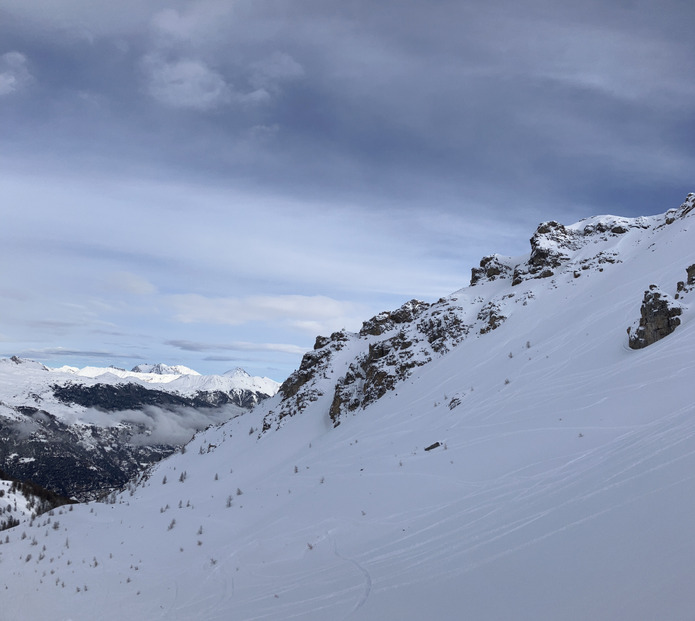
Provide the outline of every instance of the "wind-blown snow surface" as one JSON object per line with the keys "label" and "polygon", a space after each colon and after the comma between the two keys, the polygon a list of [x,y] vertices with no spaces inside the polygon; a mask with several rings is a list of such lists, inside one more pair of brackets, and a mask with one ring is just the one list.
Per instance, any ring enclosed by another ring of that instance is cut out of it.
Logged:
{"label": "wind-blown snow surface", "polygon": [[[644,289],[655,283],[672,294],[695,259],[695,218],[692,213],[665,226],[665,217],[648,219],[623,234],[596,238],[595,251],[614,250],[621,262],[596,265],[575,278],[572,267],[558,269],[552,278],[529,279],[512,288],[509,279],[484,281],[449,298],[466,315],[492,300],[499,303],[508,319],[487,334],[472,333],[445,355],[436,356],[376,402],[347,416],[336,429],[327,415],[339,371],[376,337],[352,335],[317,385],[323,396],[263,435],[258,432],[267,413],[279,407],[280,394],[242,416],[196,437],[185,451],[158,464],[147,481],[111,505],[91,504],[53,517],[59,528],[44,523],[9,531],[11,542],[0,546],[0,619],[45,619],[100,619],[301,620],[540,619],[692,619],[695,602],[695,540],[691,528],[695,509],[695,324],[692,320],[692,292],[683,297],[682,323],[673,334],[641,351],[628,350],[626,328],[637,319]],[[570,258],[579,260],[593,252],[589,241]]]}

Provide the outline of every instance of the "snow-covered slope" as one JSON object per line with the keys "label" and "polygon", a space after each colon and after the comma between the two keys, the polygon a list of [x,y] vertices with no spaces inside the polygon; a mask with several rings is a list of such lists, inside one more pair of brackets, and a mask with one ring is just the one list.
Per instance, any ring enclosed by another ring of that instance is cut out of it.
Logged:
{"label": "snow-covered slope", "polygon": [[[691,619],[695,601],[691,584],[695,563],[691,518],[695,510],[695,402],[690,379],[695,372],[695,214],[692,194],[682,207],[661,216],[632,220],[601,216],[565,228],[550,222],[538,228],[528,257],[487,257],[473,275],[475,284],[431,305],[415,302],[366,322],[359,334],[338,333],[319,340],[278,394],[246,414],[196,436],[185,452],[162,461],[140,485],[109,504],[84,505],[61,517],[59,528],[15,528],[0,549],[0,590],[12,594],[1,610],[9,618],[91,619],[98,608],[102,619],[313,620],[527,619],[532,620]],[[642,349],[630,349],[627,329],[642,317],[644,294],[656,284],[681,310],[674,332]],[[39,561],[31,545],[32,536],[47,550]]]}

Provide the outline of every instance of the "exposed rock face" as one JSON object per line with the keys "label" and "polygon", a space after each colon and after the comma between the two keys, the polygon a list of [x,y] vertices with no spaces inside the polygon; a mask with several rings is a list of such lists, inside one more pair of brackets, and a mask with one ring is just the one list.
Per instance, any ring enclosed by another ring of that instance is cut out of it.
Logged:
{"label": "exposed rock face", "polygon": [[327,372],[337,352],[341,351],[350,338],[347,332],[339,331],[334,333],[330,337],[318,336],[315,342],[314,349],[304,354],[299,369],[291,374],[281,386],[278,392],[282,397],[282,402],[278,411],[270,410],[263,420],[262,432],[268,431],[274,425],[279,427],[285,417],[292,416],[301,411],[311,402],[315,401],[324,394],[319,385],[321,379],[326,377]]}
{"label": "exposed rock face", "polygon": [[472,268],[470,285],[473,286],[484,279],[492,281],[501,278],[506,278],[510,276],[512,272],[512,268],[501,261],[500,255],[489,255],[481,259],[479,268]]}
{"label": "exposed rock face", "polygon": [[406,303],[398,309],[394,311],[386,311],[364,322],[359,333],[362,336],[370,335],[377,336],[391,330],[398,325],[411,322],[429,308],[429,304],[425,302],[413,299]]}
{"label": "exposed rock face", "polygon": [[471,331],[471,326],[465,323],[454,308],[447,307],[439,303],[432,306],[431,311],[418,322],[417,327],[420,332],[425,335],[433,351],[442,354],[448,351],[465,337]]}
{"label": "exposed rock face", "polygon": [[330,337],[317,336],[315,343],[314,349],[304,354],[299,369],[290,375],[280,387],[279,391],[282,395],[284,399],[290,399],[296,396],[300,389],[308,382],[321,370],[325,368],[333,352],[338,351],[342,348],[344,342],[348,340],[348,334],[342,331],[333,333]]}
{"label": "exposed rock face", "polygon": [[569,260],[569,256],[562,251],[563,248],[574,249],[575,245],[573,238],[577,235],[574,231],[570,231],[564,226],[554,221],[548,221],[540,224],[530,240],[531,252],[529,259],[525,264],[518,265],[514,268],[512,285],[517,285],[527,278],[548,278],[555,274],[554,270],[563,263]]}
{"label": "exposed rock face", "polygon": [[682,313],[682,308],[666,294],[660,291],[656,285],[651,285],[649,290],[645,292],[640,312],[641,316],[638,327],[633,331],[628,327],[629,345],[631,349],[640,349],[648,346],[671,334],[681,322],[679,317]]}
{"label": "exposed rock face", "polygon": [[[310,403],[318,400],[327,391],[333,394],[329,415],[335,425],[339,424],[339,417],[375,401],[408,377],[413,368],[429,362],[434,354],[448,351],[467,335],[472,327],[463,321],[450,301],[444,300],[432,304],[412,299],[396,310],[383,312],[364,322],[359,333],[336,332],[329,337],[318,336],[313,350],[305,354],[299,368],[282,385],[279,392],[283,398],[278,410],[269,412],[264,419],[263,431],[281,425],[284,418],[299,413]],[[358,344],[366,350],[340,365],[336,360],[342,348]],[[335,378],[329,376],[339,368]]]}
{"label": "exposed rock face", "polygon": [[677,209],[673,209],[666,212],[665,226],[673,224],[676,220],[684,218],[695,209],[695,193],[689,193],[686,198],[686,201]]}
{"label": "exposed rock face", "polygon": [[632,228],[649,228],[646,224],[639,219],[620,218],[609,216],[603,220],[599,217],[567,227],[555,221],[550,221],[541,223],[530,240],[531,250],[529,257],[525,262],[515,264],[499,255],[490,255],[483,258],[480,263],[480,267],[472,269],[470,285],[474,286],[480,282],[511,278],[513,287],[527,280],[553,277],[567,265],[577,266],[573,273],[575,278],[581,277],[581,270],[587,270],[599,263],[617,262],[604,252],[599,252],[595,257],[585,257],[580,260],[572,260],[572,256],[575,252],[593,241],[606,241],[611,237],[623,236]]}
{"label": "exposed rock face", "polygon": [[335,425],[339,424],[338,417],[345,412],[351,412],[381,398],[399,382],[407,377],[411,369],[427,363],[431,358],[422,358],[415,355],[414,341],[408,339],[405,332],[401,331],[396,336],[370,344],[367,354],[357,359],[349,368],[344,377],[339,380],[336,386],[329,414]]}
{"label": "exposed rock face", "polygon": [[480,330],[480,334],[485,334],[499,327],[506,318],[501,312],[498,304],[494,302],[488,302],[480,311],[478,315],[478,320],[483,321],[484,325]]}
{"label": "exposed rock face", "polygon": [[[334,425],[339,425],[342,417],[376,401],[409,377],[414,369],[449,351],[470,334],[482,335],[500,326],[506,318],[501,307],[503,301],[515,298],[514,294],[502,295],[499,302],[475,302],[466,311],[456,303],[457,297],[444,298],[432,304],[412,299],[396,310],[383,312],[364,322],[358,334],[339,332],[327,337],[318,336],[313,350],[305,354],[299,368],[284,382],[279,391],[283,399],[277,409],[268,413],[264,419],[262,432],[281,425],[284,418],[299,413],[309,404],[332,394],[328,414]],[[494,259],[482,262],[489,272],[485,277],[494,277],[497,269],[508,276],[512,268]],[[341,352],[346,347],[351,353]]]}
{"label": "exposed rock face", "polygon": [[554,221],[551,221],[540,224],[536,231],[530,240],[531,248],[531,254],[528,262],[531,272],[535,273],[546,268],[553,268],[558,266],[569,257],[559,250],[564,247],[572,247],[573,243],[572,236],[565,226]]}

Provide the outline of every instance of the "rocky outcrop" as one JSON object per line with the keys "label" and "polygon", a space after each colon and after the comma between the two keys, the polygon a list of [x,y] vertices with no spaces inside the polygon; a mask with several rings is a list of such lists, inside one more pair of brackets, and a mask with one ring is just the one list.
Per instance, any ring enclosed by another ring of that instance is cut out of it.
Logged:
{"label": "rocky outcrop", "polygon": [[471,275],[470,286],[474,286],[484,280],[491,281],[508,278],[512,275],[512,268],[501,260],[500,255],[490,255],[482,258],[478,268],[472,268]]}
{"label": "rocky outcrop", "polygon": [[444,354],[461,341],[470,332],[471,326],[465,323],[457,313],[456,309],[438,303],[432,307],[431,311],[418,322],[417,327],[419,332],[425,335],[433,351],[439,354]]}
{"label": "rocky outcrop", "polygon": [[670,225],[680,219],[684,218],[695,210],[695,193],[689,193],[687,196],[685,201],[679,208],[670,210],[666,212],[664,225]]}
{"label": "rocky outcrop", "polygon": [[512,285],[515,286],[530,278],[547,278],[554,275],[556,268],[569,260],[569,256],[562,249],[574,250],[577,246],[575,240],[577,233],[554,221],[548,221],[540,224],[530,240],[531,248],[530,257],[526,263],[515,266],[512,277]]}
{"label": "rocky outcrop", "polygon": [[[305,354],[298,369],[288,377],[278,391],[282,398],[278,406],[264,417],[262,433],[283,424],[283,419],[296,415],[325,394],[332,395],[328,414],[336,427],[340,422],[340,417],[378,400],[409,376],[413,369],[430,361],[434,355],[443,354],[466,337],[472,328],[460,316],[461,309],[450,299],[442,299],[432,304],[413,299],[393,311],[385,311],[364,322],[359,333],[336,332],[329,337],[318,336],[313,350]],[[348,347],[354,353],[337,355],[344,347]]]}
{"label": "rocky outcrop", "polygon": [[695,263],[686,268],[687,277],[685,281],[679,281],[677,284],[675,298],[677,300],[683,296],[695,290]]}
{"label": "rocky outcrop", "polygon": [[593,242],[607,242],[610,238],[625,235],[632,228],[649,228],[641,219],[630,219],[611,216],[602,216],[567,227],[555,221],[541,223],[530,240],[531,252],[527,261],[514,266],[512,273],[512,285],[516,286],[527,280],[553,277],[564,269],[572,269],[573,278],[579,278],[584,271],[597,267],[598,271],[603,271],[599,264],[621,262],[610,256],[610,252],[600,251],[596,255],[576,260],[571,259],[576,251]]}
{"label": "rocky outcrop", "polygon": [[640,311],[640,318],[638,327],[634,330],[628,327],[629,345],[631,349],[640,349],[648,346],[671,334],[681,322],[679,317],[682,313],[682,308],[666,294],[655,285],[650,285],[649,290],[645,291]]}
{"label": "rocky outcrop", "polygon": [[349,338],[345,331],[334,332],[330,337],[317,336],[313,350],[304,354],[298,370],[294,372],[283,382],[278,391],[285,400],[295,397],[303,386],[311,380],[322,370],[326,367],[333,353],[342,349],[343,345]]}
{"label": "rocky outcrop", "polygon": [[335,426],[339,424],[340,414],[353,411],[374,402],[384,396],[389,390],[393,390],[397,383],[405,379],[413,368],[427,363],[431,358],[424,358],[416,355],[414,343],[403,330],[397,336],[370,344],[367,354],[360,357],[350,365],[345,375],[337,381],[329,415]]}
{"label": "rocky outcrop", "polygon": [[383,312],[364,322],[359,332],[360,336],[378,336],[393,329],[399,325],[409,323],[413,321],[429,308],[429,304],[425,302],[413,299],[403,305],[397,310]]}
{"label": "rocky outcrop", "polygon": [[480,329],[480,334],[485,334],[498,328],[507,318],[501,312],[499,304],[491,301],[480,310],[477,317],[479,321],[483,322],[483,325]]}
{"label": "rocky outcrop", "polygon": [[315,401],[323,395],[323,390],[318,386],[325,377],[336,353],[342,350],[350,339],[350,335],[344,331],[333,332],[330,337],[318,336],[315,341],[313,350],[304,354],[298,369],[291,374],[280,387],[278,393],[282,398],[279,408],[268,412],[264,418],[261,433],[265,432],[274,427],[279,427],[284,419],[300,412],[310,403]]}

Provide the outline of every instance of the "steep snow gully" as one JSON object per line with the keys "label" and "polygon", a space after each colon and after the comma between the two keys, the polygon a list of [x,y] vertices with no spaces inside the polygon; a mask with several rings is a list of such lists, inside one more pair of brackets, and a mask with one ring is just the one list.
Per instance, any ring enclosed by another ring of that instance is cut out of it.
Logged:
{"label": "steep snow gully", "polygon": [[[694,321],[695,194],[682,205],[659,216],[634,219],[600,216],[568,226],[544,222],[532,237],[530,254],[524,257],[486,257],[473,274],[472,285],[430,305],[415,301],[365,322],[362,331],[321,337],[277,394],[243,415],[199,433],[182,452],[165,459],[108,504],[94,503],[57,510],[2,533],[0,549],[0,619],[94,619],[96,610],[100,619],[261,620],[419,620],[423,618],[532,621],[643,619],[692,620],[695,607],[695,539],[692,535],[695,495]],[[644,294],[654,284],[682,309],[674,331],[641,349],[630,349],[627,328],[639,325]]]}

